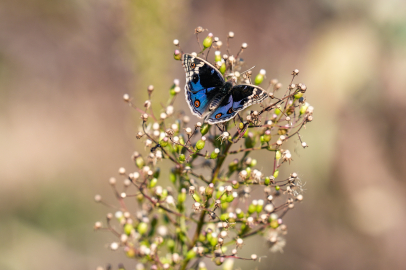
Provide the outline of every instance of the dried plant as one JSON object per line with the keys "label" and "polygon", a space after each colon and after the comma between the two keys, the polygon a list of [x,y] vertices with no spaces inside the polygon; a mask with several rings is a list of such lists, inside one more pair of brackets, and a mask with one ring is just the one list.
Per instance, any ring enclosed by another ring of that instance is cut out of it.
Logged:
{"label": "dried plant", "polygon": [[[98,230],[109,230],[119,239],[108,246],[113,250],[123,250],[127,256],[136,260],[136,269],[205,269],[209,258],[217,265],[223,264],[223,269],[232,269],[234,259],[259,260],[258,255],[254,254],[247,258],[239,256],[239,250],[243,248],[245,239],[255,235],[263,235],[269,244],[271,252],[282,251],[285,244],[284,236],[287,232],[287,227],[283,220],[284,215],[303,199],[303,184],[296,172],[292,172],[285,180],[278,177],[283,165],[289,165],[293,159],[286,143],[291,139],[298,139],[304,149],[307,145],[298,133],[313,119],[313,107],[306,102],[303,96],[307,89],[304,84],[293,82],[300,72],[294,69],[290,83],[285,91],[276,79],[270,81],[266,91],[269,97],[261,105],[261,110],[246,110],[230,121],[216,125],[198,122],[194,126],[190,126],[190,118],[174,107],[174,99],[182,94],[179,80],[175,80],[169,91],[169,100],[159,113],[153,111],[151,104],[152,94],[157,92],[151,84],[148,88],[148,100],[144,102],[144,108],[136,108],[129,95],[124,95],[124,101],[141,113],[141,131],[135,136],[144,142],[147,152],[144,156],[136,151],[132,157],[136,167],[128,172],[123,168],[119,168],[120,188],[115,177],[109,180],[119,204],[118,209],[114,214],[108,212],[106,225],[96,221],[94,228]],[[229,44],[235,33],[230,32],[226,40],[226,54],[221,54],[222,42],[211,33],[200,43],[198,35],[205,31],[201,26],[194,30],[201,51],[192,55],[208,59],[210,50],[214,51],[214,66],[227,78],[238,84],[251,84],[252,71],[240,72],[243,62],[239,55],[249,46],[244,42],[236,55],[231,54]],[[249,156],[254,151],[262,151],[263,155],[269,157],[269,165],[274,167],[272,175],[265,175],[256,167],[257,161]],[[253,84],[259,85],[265,82],[265,69],[253,78]],[[179,61],[183,54],[178,40],[174,40],[175,49],[174,58]],[[170,162],[173,166],[170,171],[162,172],[158,166],[161,162]],[[100,195],[95,195],[95,201],[115,208],[104,201]],[[262,195],[256,199],[250,195],[262,189]],[[167,177],[172,182],[172,186],[162,187]],[[136,212],[129,210],[129,204],[138,206]],[[225,166],[226,157],[232,160]]]}

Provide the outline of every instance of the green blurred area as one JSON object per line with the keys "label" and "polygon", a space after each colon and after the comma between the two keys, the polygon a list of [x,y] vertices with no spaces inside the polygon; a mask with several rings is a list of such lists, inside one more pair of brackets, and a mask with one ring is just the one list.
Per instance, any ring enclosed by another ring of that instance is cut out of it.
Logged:
{"label": "green blurred area", "polygon": [[[277,78],[286,86],[290,80],[290,72],[297,67],[301,71],[298,80],[308,86],[307,101],[315,107],[314,121],[301,134],[310,147],[303,150],[295,140],[290,145],[294,163],[283,168],[285,175],[295,170],[306,183],[305,201],[285,218],[288,226],[287,245],[283,254],[270,254],[264,240],[252,238],[242,250],[241,256],[253,253],[263,256],[257,269],[405,269],[406,263],[405,205],[406,123],[406,2],[401,0],[339,1],[310,0],[306,1],[129,1],[123,0],[81,1],[7,0],[0,3],[0,146],[2,150],[0,177],[0,269],[94,269],[99,265],[125,263],[128,269],[134,269],[134,262],[125,258],[124,254],[111,252],[105,247],[115,238],[107,233],[93,232],[93,224],[111,210],[93,202],[94,194],[101,194],[109,201],[114,201],[108,182],[109,176],[116,176],[118,167],[132,168],[130,157],[133,151],[143,152],[145,147],[135,140],[140,115],[123,104],[121,97],[130,92],[136,105],[141,106],[147,97],[146,86],[154,84],[153,105],[158,111],[169,95],[168,90],[174,78],[179,78],[183,86],[184,76],[180,63],[173,60],[173,39],[179,39],[184,52],[198,51],[193,29],[201,25],[224,41],[228,31],[236,32],[230,48],[235,53],[243,41],[249,45],[242,55],[248,68],[255,65],[254,73],[263,68],[267,70],[267,80]],[[258,168],[268,175],[270,170],[264,151],[252,155],[259,160]],[[189,113],[184,100],[179,96],[175,108]],[[251,262],[240,261],[235,264],[242,269],[256,269]]]}

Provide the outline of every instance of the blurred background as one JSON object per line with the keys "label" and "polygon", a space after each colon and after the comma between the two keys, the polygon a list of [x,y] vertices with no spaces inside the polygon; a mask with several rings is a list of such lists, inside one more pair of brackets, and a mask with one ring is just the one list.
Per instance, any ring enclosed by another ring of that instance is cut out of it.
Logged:
{"label": "blurred background", "polygon": [[[235,54],[243,41],[250,45],[243,55],[248,68],[255,65],[254,75],[262,68],[267,69],[267,79],[278,78],[285,86],[289,83],[291,70],[297,68],[301,71],[297,81],[308,85],[307,101],[315,107],[314,120],[301,135],[310,147],[303,150],[293,141],[294,163],[282,168],[288,173],[296,170],[306,185],[305,200],[286,216],[285,221],[289,228],[284,254],[270,254],[264,240],[254,237],[243,251],[267,256],[258,264],[237,261],[236,266],[245,269],[406,269],[406,142],[406,2],[402,0],[351,0],[213,1],[87,0],[83,1],[3,0],[0,5],[0,165],[0,269],[10,270],[25,269],[92,269],[110,262],[115,266],[122,261],[128,269],[134,269],[134,262],[125,258],[123,253],[109,251],[106,245],[115,239],[110,233],[93,232],[93,223],[104,218],[109,209],[94,203],[94,194],[100,194],[113,201],[107,179],[116,175],[119,167],[133,168],[130,156],[134,150],[144,152],[144,147],[135,138],[140,116],[122,101],[122,94],[129,93],[136,98],[135,103],[140,106],[147,97],[146,89],[149,84],[155,85],[155,103],[166,100],[173,78],[179,78],[184,84],[184,74],[180,63],[173,60],[173,39],[178,38],[183,49],[189,52],[198,50],[193,32],[196,26],[202,26],[224,41],[229,30],[236,34],[231,46]],[[187,108],[183,98],[178,98],[177,108]],[[267,160],[259,161],[259,167],[266,168]]]}

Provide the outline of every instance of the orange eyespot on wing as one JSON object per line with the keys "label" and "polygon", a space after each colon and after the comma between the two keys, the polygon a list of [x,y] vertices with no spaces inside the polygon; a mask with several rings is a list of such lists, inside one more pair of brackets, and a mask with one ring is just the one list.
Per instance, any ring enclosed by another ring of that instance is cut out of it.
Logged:
{"label": "orange eyespot on wing", "polygon": [[193,61],[190,65],[190,66],[193,70],[196,66],[196,65]]}
{"label": "orange eyespot on wing", "polygon": [[233,113],[233,109],[231,107],[227,112],[228,114],[232,114]]}
{"label": "orange eyespot on wing", "polygon": [[222,116],[222,113],[219,113],[215,115],[215,118],[218,119]]}
{"label": "orange eyespot on wing", "polygon": [[257,99],[259,96],[257,94],[252,97],[255,99]]}
{"label": "orange eyespot on wing", "polygon": [[196,108],[200,107],[200,102],[197,98],[194,103],[194,105]]}

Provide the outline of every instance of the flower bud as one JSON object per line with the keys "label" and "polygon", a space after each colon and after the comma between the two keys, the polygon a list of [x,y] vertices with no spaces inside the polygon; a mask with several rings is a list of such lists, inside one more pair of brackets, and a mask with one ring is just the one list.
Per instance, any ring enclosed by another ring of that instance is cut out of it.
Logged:
{"label": "flower bud", "polygon": [[256,212],[258,213],[262,212],[263,208],[264,201],[262,200],[258,200],[258,203],[256,207]]}
{"label": "flower bud", "polygon": [[190,249],[186,255],[185,260],[188,261],[196,257],[196,253],[193,248],[192,250],[191,248],[191,251]]}
{"label": "flower bud", "polygon": [[150,181],[149,186],[150,188],[154,188],[156,185],[158,181],[157,178],[154,178]]}
{"label": "flower bud", "polygon": [[209,124],[205,123],[204,123],[201,128],[200,131],[202,135],[203,135],[207,134],[211,126]]}
{"label": "flower bud", "polygon": [[170,140],[166,137],[162,138],[159,142],[159,143],[162,147],[166,147],[168,145],[169,141]]}
{"label": "flower bud", "polygon": [[214,189],[214,185],[212,183],[210,184],[206,187],[205,192],[207,197],[211,197],[213,193]]}
{"label": "flower bud", "polygon": [[215,54],[215,62],[218,62],[222,60],[221,52],[220,51],[216,51]]}
{"label": "flower bud", "polygon": [[279,174],[279,170],[275,170],[274,175],[273,173],[274,178],[277,178]]}
{"label": "flower bud", "polygon": [[203,45],[205,49],[210,47],[212,45],[213,39],[213,34],[211,33],[209,33],[207,37],[203,40]]}
{"label": "flower bud", "polygon": [[179,158],[178,159],[180,163],[183,163],[184,162],[186,158],[184,154],[179,155]]}
{"label": "flower bud", "polygon": [[212,159],[216,159],[217,158],[220,151],[218,148],[215,148],[213,152],[211,153],[210,158]]}
{"label": "flower bud", "polygon": [[132,224],[127,223],[124,225],[124,229],[123,229],[125,234],[128,235],[130,235],[132,232],[134,228]]}
{"label": "flower bud", "polygon": [[275,229],[279,227],[279,224],[277,220],[271,220],[270,224],[271,228]]}
{"label": "flower bud", "polygon": [[136,158],[135,161],[137,167],[141,169],[143,168],[145,164],[144,159],[140,156]]}
{"label": "flower bud", "polygon": [[183,189],[182,192],[178,194],[178,201],[179,203],[183,203],[186,199],[186,192],[183,192]]}
{"label": "flower bud", "polygon": [[203,149],[205,146],[205,140],[201,139],[202,140],[197,141],[196,145],[196,149],[199,151]]}
{"label": "flower bud", "polygon": [[181,60],[182,56],[181,52],[180,51],[176,49],[174,52],[174,56],[173,54],[175,60]]}
{"label": "flower bud", "polygon": [[301,92],[299,92],[295,94],[294,97],[296,99],[298,99],[302,97],[303,95],[303,93]]}
{"label": "flower bud", "polygon": [[301,115],[305,114],[309,106],[309,102],[308,104],[307,102],[301,106],[300,109],[300,115]]}
{"label": "flower bud", "polygon": [[263,82],[266,72],[264,69],[261,69],[259,74],[255,77],[254,83],[257,85],[261,84]]}
{"label": "flower bud", "polygon": [[144,234],[147,232],[148,228],[148,224],[144,222],[140,222],[137,227],[137,232],[143,235]]}
{"label": "flower bud", "polygon": [[223,75],[226,71],[226,66],[225,62],[222,62],[221,67],[220,65],[219,70]]}

